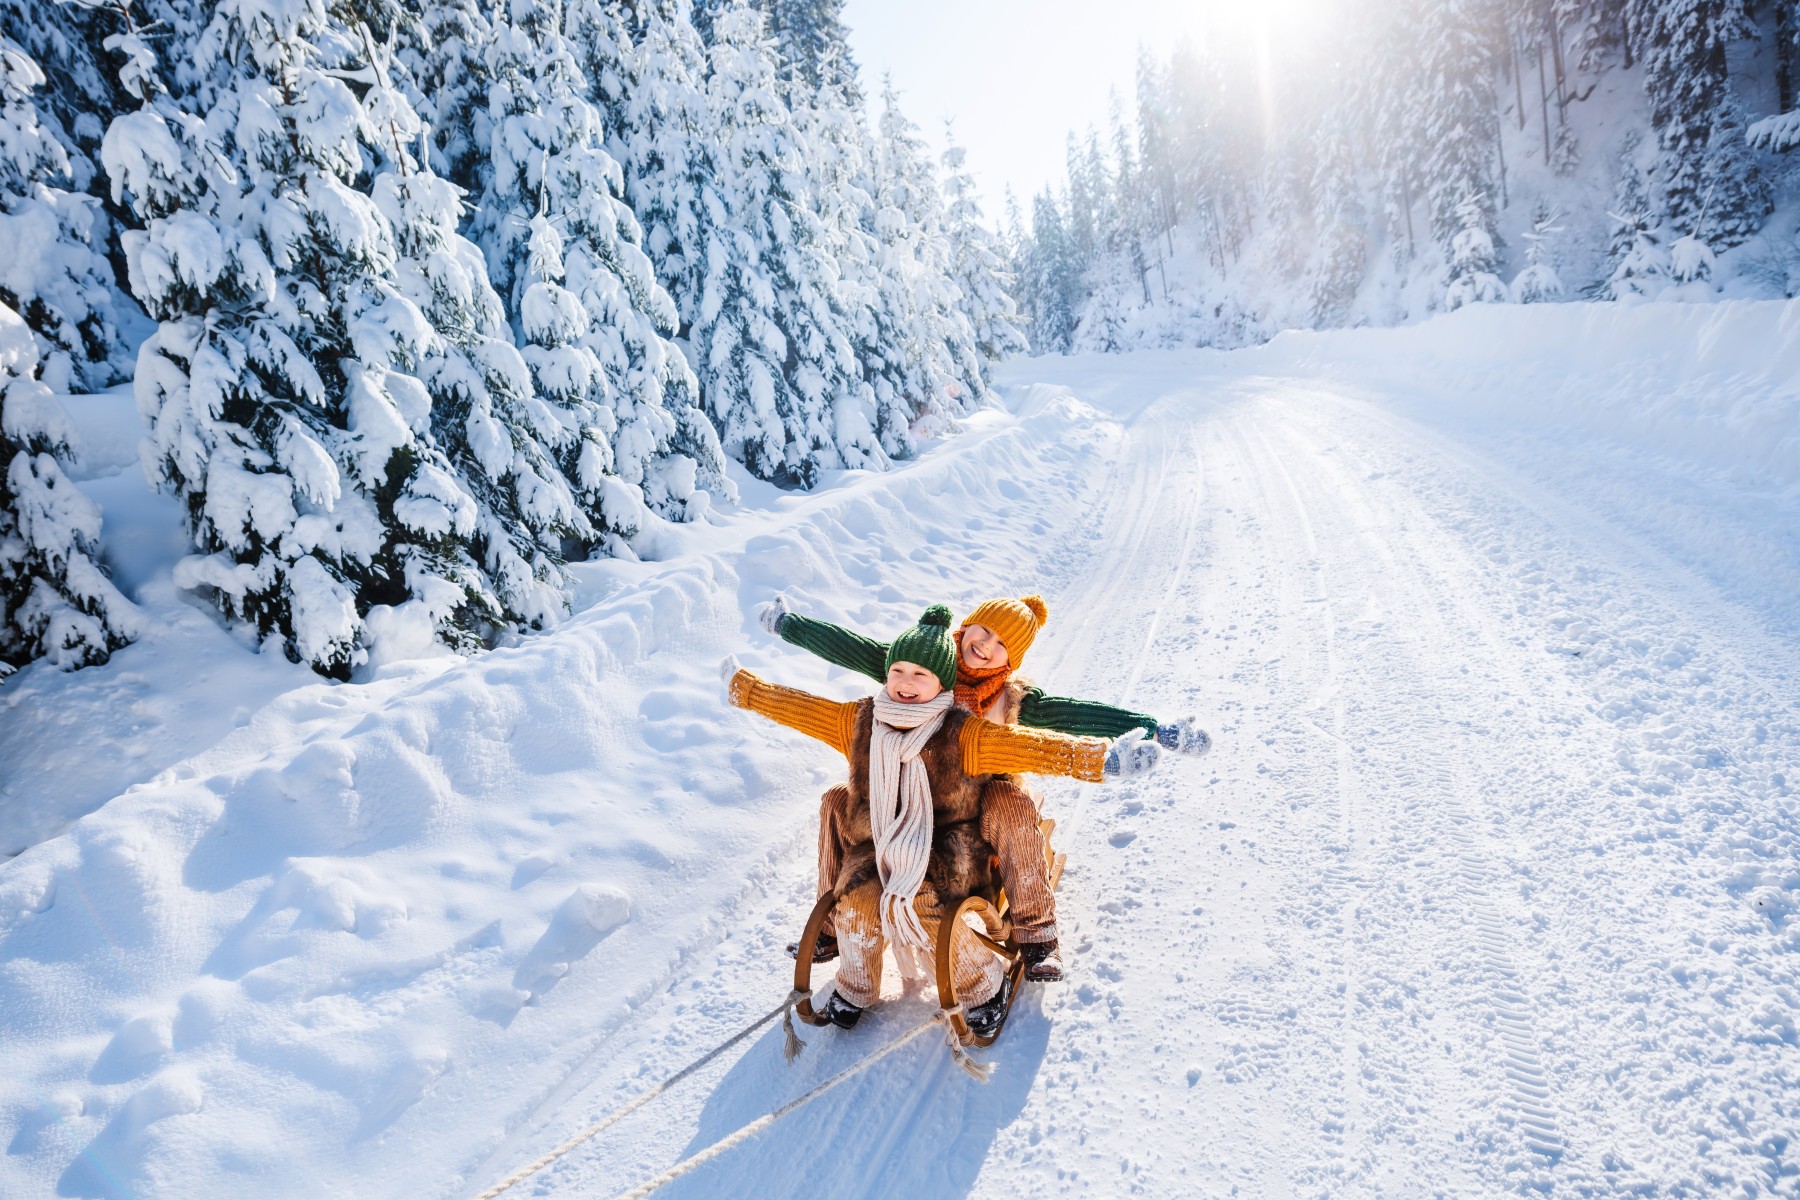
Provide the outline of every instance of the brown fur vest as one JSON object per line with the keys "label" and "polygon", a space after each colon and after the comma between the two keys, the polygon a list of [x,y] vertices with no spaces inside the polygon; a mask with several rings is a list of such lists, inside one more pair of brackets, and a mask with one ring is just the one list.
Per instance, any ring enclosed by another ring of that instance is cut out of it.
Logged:
{"label": "brown fur vest", "polygon": [[1016,675],[1010,676],[990,708],[987,718],[1004,725],[1014,725],[1018,723],[1024,697],[1028,688],[1033,687],[1032,680]]}
{"label": "brown fur vest", "polygon": [[[963,709],[952,707],[921,753],[920,760],[926,765],[933,802],[934,849],[926,876],[946,908],[976,893],[991,899],[999,886],[993,867],[993,849],[980,833],[980,798],[983,786],[993,775],[969,776],[961,766],[960,734],[965,721],[977,719]],[[859,701],[847,784],[850,794],[840,834],[848,847],[836,884],[840,895],[879,877],[874,857],[868,793],[873,712],[872,700]]]}

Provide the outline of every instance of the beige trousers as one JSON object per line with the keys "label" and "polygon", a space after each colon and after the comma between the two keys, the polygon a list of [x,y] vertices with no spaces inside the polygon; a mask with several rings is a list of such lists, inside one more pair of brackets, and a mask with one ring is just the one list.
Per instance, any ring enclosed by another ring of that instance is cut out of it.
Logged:
{"label": "beige trousers", "polygon": [[[880,882],[871,881],[852,890],[837,903],[836,912],[840,955],[834,990],[852,1003],[867,1008],[880,998],[886,943],[879,918]],[[953,951],[952,978],[960,1003],[972,1007],[992,998],[998,992],[1004,972],[1004,961],[973,936],[957,938]],[[935,948],[945,913],[928,881],[912,901],[926,932]]]}

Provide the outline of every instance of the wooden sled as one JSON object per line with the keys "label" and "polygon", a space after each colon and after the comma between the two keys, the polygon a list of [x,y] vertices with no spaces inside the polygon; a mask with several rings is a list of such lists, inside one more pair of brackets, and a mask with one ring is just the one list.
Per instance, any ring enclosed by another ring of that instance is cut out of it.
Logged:
{"label": "wooden sled", "polygon": [[[998,889],[992,902],[981,896],[967,897],[940,927],[935,957],[939,1001],[957,1038],[964,1045],[989,1046],[999,1036],[981,1037],[972,1032],[963,1016],[951,973],[953,938],[974,937],[1006,961],[1005,972],[1012,982],[1006,1010],[1016,1001],[1023,981],[1024,961],[1010,922],[1004,889]],[[809,917],[799,943],[801,950],[795,961],[794,989],[806,997],[797,1002],[793,1011],[802,1021],[814,1026],[828,1025],[830,1020],[814,1010],[811,1001],[812,950],[838,897],[830,891],[820,898]],[[1050,841],[1056,822],[1047,818],[1040,822],[1050,888],[1058,888],[1067,857],[1055,851]]]}

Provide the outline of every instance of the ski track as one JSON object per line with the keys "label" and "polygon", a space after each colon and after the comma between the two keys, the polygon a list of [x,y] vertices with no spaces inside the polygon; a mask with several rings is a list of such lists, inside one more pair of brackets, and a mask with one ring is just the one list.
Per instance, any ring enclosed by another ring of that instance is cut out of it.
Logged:
{"label": "ski track", "polygon": [[[1460,442],[1344,386],[1172,376],[1126,423],[1084,522],[1046,535],[1041,581],[1053,613],[1029,666],[1051,689],[1202,715],[1218,745],[1208,760],[1170,759],[1148,782],[1097,789],[1050,782],[1043,793],[1070,862],[1060,899],[1072,978],[1021,998],[987,1089],[953,1071],[935,1035],[664,1193],[862,1196],[1016,1194],[1385,1196],[1792,1194],[1794,937],[1752,897],[1793,892],[1794,812],[1781,768],[1793,761],[1795,652],[1677,558]],[[785,986],[785,942],[810,899],[810,841],[781,855],[735,916],[767,915],[752,936],[691,957],[692,971],[619,1033],[611,1067],[572,1077],[503,1148],[522,1159],[701,1052]],[[913,1025],[930,1003],[909,992],[850,1035],[815,1029],[797,1067],[781,1065],[778,1031],[572,1154],[521,1190],[522,1195],[608,1196],[710,1143]],[[706,1020],[674,1023],[690,987]]]}

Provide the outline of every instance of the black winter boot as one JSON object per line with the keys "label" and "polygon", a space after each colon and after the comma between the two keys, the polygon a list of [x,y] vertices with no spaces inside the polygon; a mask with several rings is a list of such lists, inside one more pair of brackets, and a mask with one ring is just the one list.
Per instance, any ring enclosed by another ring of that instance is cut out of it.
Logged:
{"label": "black winter boot", "polygon": [[1053,939],[1045,942],[1035,943],[1021,943],[1020,949],[1025,965],[1024,980],[1043,983],[1062,981],[1064,974],[1057,941]]}
{"label": "black winter boot", "polygon": [[846,1030],[853,1028],[863,1015],[864,1009],[850,1002],[834,990],[823,1014],[833,1025]]}
{"label": "black winter boot", "polygon": [[[835,960],[839,955],[838,941],[834,935],[821,933],[815,943],[812,960],[815,964]],[[790,958],[799,959],[799,945],[797,941],[786,945],[786,953]]]}
{"label": "black winter boot", "polygon": [[985,1039],[995,1037],[1002,1027],[1008,1014],[1013,987],[1010,974],[1002,977],[1001,987],[992,998],[981,1004],[964,1010],[964,1018],[971,1031],[978,1036]]}

